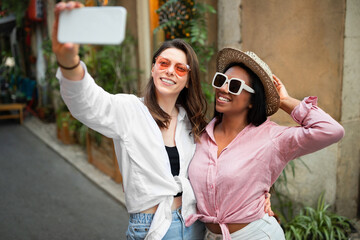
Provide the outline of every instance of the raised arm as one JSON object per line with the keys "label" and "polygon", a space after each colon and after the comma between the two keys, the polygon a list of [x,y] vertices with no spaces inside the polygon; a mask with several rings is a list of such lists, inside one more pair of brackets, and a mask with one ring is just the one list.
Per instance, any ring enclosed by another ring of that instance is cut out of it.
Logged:
{"label": "raised arm", "polygon": [[84,7],[81,3],[72,1],[67,3],[63,2],[58,3],[55,8],[55,19],[53,27],[52,42],[52,47],[57,59],[59,68],[55,76],[59,79],[61,96],[73,116],[87,126],[111,138],[122,138],[130,128],[129,126],[135,122],[134,118],[139,119],[137,110],[143,105],[135,95],[122,94],[114,95],[107,92],[97,85],[94,80],[87,71],[84,63],[80,61],[79,54],[79,45],[71,43],[60,44],[57,38],[59,14],[63,11],[70,11],[73,9]]}
{"label": "raised arm", "polygon": [[301,126],[297,127],[276,127],[272,133],[275,146],[281,153],[283,155],[284,159],[288,161],[300,156],[319,150],[340,140],[344,135],[344,129],[339,123],[317,106],[317,97],[310,97],[306,98],[302,101],[290,97],[281,81],[274,75],[275,84],[280,96],[280,108],[292,116],[293,119]]}
{"label": "raised arm", "polygon": [[54,10],[55,16],[55,20],[53,25],[52,40],[52,49],[55,54],[62,73],[64,77],[68,79],[73,81],[80,80],[84,77],[84,70],[80,64],[80,58],[78,54],[79,52],[79,45],[72,43],[67,43],[63,44],[59,43],[57,38],[58,30],[58,23],[60,12],[67,10],[84,7],[82,3],[71,1],[67,3],[63,2],[57,3]]}
{"label": "raised arm", "polygon": [[289,114],[293,111],[294,108],[300,104],[300,101],[297,99],[290,97],[285,87],[281,81],[274,75],[273,76],[274,82],[280,97],[280,108]]}

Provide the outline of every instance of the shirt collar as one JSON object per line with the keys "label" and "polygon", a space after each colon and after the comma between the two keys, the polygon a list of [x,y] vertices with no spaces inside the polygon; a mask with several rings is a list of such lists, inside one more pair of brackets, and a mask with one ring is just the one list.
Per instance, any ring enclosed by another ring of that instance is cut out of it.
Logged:
{"label": "shirt collar", "polygon": [[183,120],[186,116],[187,115],[186,111],[182,106],[178,105],[177,106],[179,110],[178,116],[178,120]]}
{"label": "shirt collar", "polygon": [[[217,142],[215,141],[214,132],[214,127],[216,123],[217,119],[216,117],[212,119],[211,122],[209,122],[205,129],[206,132],[212,141]],[[269,121],[270,123],[270,118],[268,117],[265,122],[260,125],[261,126],[262,126],[268,123]],[[255,126],[251,124],[250,124],[245,128],[247,129],[254,128]]]}
{"label": "shirt collar", "polygon": [[210,123],[209,122],[207,126],[206,126],[205,130],[208,135],[212,140],[212,141],[217,142],[215,141],[214,132],[214,127],[217,119],[216,118],[216,117],[212,119]]}

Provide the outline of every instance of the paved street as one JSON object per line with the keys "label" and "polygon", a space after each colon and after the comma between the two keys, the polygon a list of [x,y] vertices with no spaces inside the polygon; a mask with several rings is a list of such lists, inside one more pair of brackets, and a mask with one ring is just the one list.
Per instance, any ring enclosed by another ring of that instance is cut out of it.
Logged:
{"label": "paved street", "polygon": [[0,126],[0,239],[34,239],[38,240],[47,239],[88,239],[125,239],[125,231],[127,227],[128,215],[124,206],[102,190],[46,145],[26,128],[16,121],[2,120]]}

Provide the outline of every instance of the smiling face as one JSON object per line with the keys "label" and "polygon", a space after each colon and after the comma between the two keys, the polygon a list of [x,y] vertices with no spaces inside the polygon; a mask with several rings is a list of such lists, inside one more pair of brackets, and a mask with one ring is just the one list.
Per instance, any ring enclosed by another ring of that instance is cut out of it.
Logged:
{"label": "smiling face", "polygon": [[189,72],[182,76],[181,76],[174,70],[180,65],[175,65],[179,63],[187,66],[187,60],[186,55],[183,51],[176,48],[168,48],[161,52],[157,59],[165,59],[171,62],[168,68],[164,68],[160,65],[159,61],[156,61],[152,68],[152,76],[154,83],[156,91],[156,96],[159,98],[173,97],[177,98],[180,93],[187,84],[189,76]]}
{"label": "smiling face", "polygon": [[[227,115],[231,114],[240,115],[247,115],[249,108],[253,107],[250,105],[251,93],[243,90],[239,95],[235,95],[228,92],[228,83],[219,89],[216,89],[215,93],[216,99],[216,111]],[[224,73],[229,79],[236,78],[244,80],[246,85],[251,86],[250,76],[244,69],[239,66],[234,66],[230,68]]]}

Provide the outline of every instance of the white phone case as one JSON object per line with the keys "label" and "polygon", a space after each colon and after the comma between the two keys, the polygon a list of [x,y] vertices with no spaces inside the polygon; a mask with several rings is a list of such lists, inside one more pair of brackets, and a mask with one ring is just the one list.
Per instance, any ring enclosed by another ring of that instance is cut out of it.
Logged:
{"label": "white phone case", "polygon": [[68,42],[82,44],[91,44],[114,45],[120,44],[124,39],[125,35],[126,15],[126,9],[123,7],[102,6],[104,7],[86,7],[70,10],[71,11],[66,10],[60,13],[58,31],[58,40],[60,43],[64,43]]}

